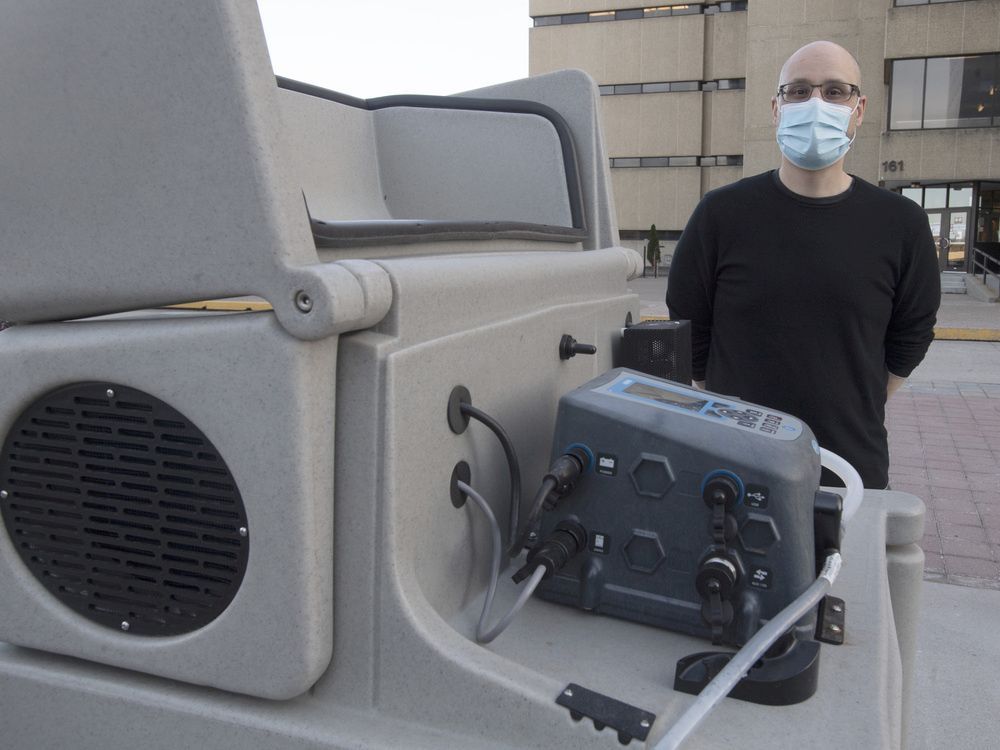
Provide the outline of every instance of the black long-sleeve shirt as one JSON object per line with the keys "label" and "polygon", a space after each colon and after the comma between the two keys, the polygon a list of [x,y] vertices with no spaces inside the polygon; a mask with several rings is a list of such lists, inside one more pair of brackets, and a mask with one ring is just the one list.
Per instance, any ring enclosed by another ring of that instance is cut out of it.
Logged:
{"label": "black long-sleeve shirt", "polygon": [[940,280],[935,249],[926,214],[918,204],[855,177],[849,190],[837,196],[815,199],[799,196],[784,186],[774,171],[741,180],[707,194],[693,213],[678,243],[670,267],[666,300],[672,318],[692,320],[693,378],[706,381],[707,389],[782,410],[805,420],[821,444],[854,464],[867,487],[884,488],[888,480],[888,450],[884,419],[888,372],[906,378],[923,358],[931,341],[940,297]]}

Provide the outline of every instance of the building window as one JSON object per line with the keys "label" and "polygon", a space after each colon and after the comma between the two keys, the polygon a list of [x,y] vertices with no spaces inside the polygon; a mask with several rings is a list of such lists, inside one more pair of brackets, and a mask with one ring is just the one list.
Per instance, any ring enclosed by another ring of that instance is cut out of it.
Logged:
{"label": "building window", "polygon": [[710,81],[685,81],[618,84],[606,84],[598,86],[601,96],[614,95],[683,92],[739,90],[745,89],[745,79],[721,79]]}
{"label": "building window", "polygon": [[671,83],[671,92],[686,92],[699,91],[701,87],[700,82],[696,81],[684,81],[680,82],[675,82]]}
{"label": "building window", "polygon": [[972,186],[968,184],[951,184],[923,187],[917,186],[903,187],[899,192],[927,210],[955,209],[972,208]]}
{"label": "building window", "polygon": [[722,1],[712,4],[676,4],[653,6],[619,10],[606,10],[567,14],[533,17],[534,27],[571,24],[631,20],[661,17],[743,11],[747,11],[747,1]]}
{"label": "building window", "polygon": [[743,166],[743,155],[721,155],[719,156],[668,156],[646,157],[615,157],[610,159],[610,167],[615,168],[662,167],[702,167],[725,166]]}
{"label": "building window", "polygon": [[889,126],[890,130],[901,130],[986,127],[1000,125],[1000,54],[892,60]]}
{"label": "building window", "polygon": [[642,84],[618,84],[614,86],[614,93],[618,95],[633,94],[637,94],[642,93]]}
{"label": "building window", "polygon": [[921,5],[952,2],[959,2],[965,0],[895,0],[894,5],[897,7]]}
{"label": "building window", "polygon": [[[619,229],[619,236],[621,240],[639,240],[644,241],[648,240],[649,234],[649,229],[637,230]],[[669,230],[659,229],[658,234],[660,241],[676,241],[680,239],[681,230]]]}

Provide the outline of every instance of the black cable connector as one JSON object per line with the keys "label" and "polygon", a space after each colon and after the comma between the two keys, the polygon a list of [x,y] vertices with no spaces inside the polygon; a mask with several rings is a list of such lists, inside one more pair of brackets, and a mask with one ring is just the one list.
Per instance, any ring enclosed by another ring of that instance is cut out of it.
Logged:
{"label": "black cable connector", "polygon": [[590,466],[591,458],[582,446],[577,445],[571,447],[553,462],[543,480],[551,479],[554,483],[554,488],[549,492],[544,501],[544,510],[552,510],[559,501],[573,490],[578,479],[584,471]]}
{"label": "black cable connector", "polygon": [[533,530],[544,510],[551,510],[574,488],[577,480],[584,472],[592,467],[593,459],[589,451],[581,445],[573,445],[555,460],[544,477],[522,529],[508,549],[509,556],[516,556],[524,547],[529,533]]}
{"label": "black cable connector", "polygon": [[549,578],[578,553],[586,548],[587,536],[585,529],[575,521],[565,520],[560,522],[546,539],[529,553],[526,564],[513,575],[514,582],[519,583],[528,577],[540,566],[546,568],[543,580]]}

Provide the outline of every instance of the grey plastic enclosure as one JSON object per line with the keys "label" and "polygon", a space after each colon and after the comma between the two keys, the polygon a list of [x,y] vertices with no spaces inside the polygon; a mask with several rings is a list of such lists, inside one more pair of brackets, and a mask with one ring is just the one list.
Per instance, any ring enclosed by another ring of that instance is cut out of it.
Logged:
{"label": "grey plastic enclosure", "polygon": [[[584,446],[594,463],[560,504],[543,515],[539,536],[544,539],[562,522],[578,523],[587,532],[587,548],[538,588],[540,595],[548,600],[711,639],[711,628],[703,616],[704,598],[695,585],[701,564],[710,559],[722,560],[733,566],[733,586],[723,597],[733,610],[717,636],[722,643],[742,645],[765,623],[803,592],[816,578],[814,539],[814,494],[819,487],[820,461],[817,442],[808,427],[792,416],[618,367],[586,383],[560,398],[552,450],[553,459],[574,446]],[[732,536],[719,544],[713,534],[713,511],[703,497],[706,483],[720,477],[736,490],[727,510]],[[815,626],[815,612],[799,624],[802,637],[811,639]]]}

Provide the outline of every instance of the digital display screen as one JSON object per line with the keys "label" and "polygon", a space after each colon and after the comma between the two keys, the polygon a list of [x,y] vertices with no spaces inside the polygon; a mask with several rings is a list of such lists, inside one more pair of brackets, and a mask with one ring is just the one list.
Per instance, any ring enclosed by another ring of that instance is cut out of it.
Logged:
{"label": "digital display screen", "polygon": [[708,404],[708,400],[660,388],[648,383],[635,382],[624,388],[623,392],[639,397],[691,410],[697,412]]}

